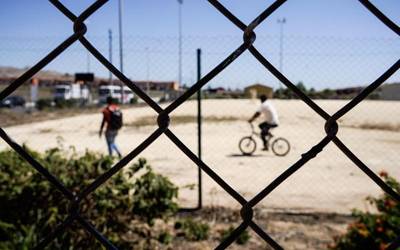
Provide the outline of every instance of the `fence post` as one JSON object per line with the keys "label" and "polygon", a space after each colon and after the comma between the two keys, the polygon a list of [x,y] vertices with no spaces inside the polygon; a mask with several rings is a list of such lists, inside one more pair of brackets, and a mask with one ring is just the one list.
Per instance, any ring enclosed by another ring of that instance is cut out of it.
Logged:
{"label": "fence post", "polygon": [[[201,161],[202,157],[202,123],[201,102],[201,87],[197,92],[197,109],[198,115],[197,113],[198,134],[198,156]],[[198,205],[197,209],[201,209],[202,207],[202,171],[200,167],[198,167]],[[197,80],[198,82],[201,78],[201,50],[199,47],[197,50]]]}

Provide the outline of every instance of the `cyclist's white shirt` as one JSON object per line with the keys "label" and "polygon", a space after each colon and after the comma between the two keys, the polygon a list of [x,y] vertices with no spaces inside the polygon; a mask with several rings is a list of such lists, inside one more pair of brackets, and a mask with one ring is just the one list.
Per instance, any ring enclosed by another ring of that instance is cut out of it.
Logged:
{"label": "cyclist's white shirt", "polygon": [[278,125],[279,123],[278,115],[276,110],[270,101],[267,100],[263,102],[257,111],[258,112],[263,116],[264,121],[270,124],[274,124]]}

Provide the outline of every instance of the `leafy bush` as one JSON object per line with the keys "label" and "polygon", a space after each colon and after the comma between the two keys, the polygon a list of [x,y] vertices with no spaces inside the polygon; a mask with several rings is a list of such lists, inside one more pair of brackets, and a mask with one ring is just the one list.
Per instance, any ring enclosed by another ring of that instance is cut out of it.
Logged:
{"label": "leafy bush", "polygon": [[55,102],[55,107],[60,109],[76,107],[81,103],[81,100],[75,99],[63,100],[65,99],[56,99]]}
{"label": "leafy bush", "polygon": [[[356,218],[355,222],[349,225],[346,233],[343,235],[335,239],[335,243],[329,248],[334,249],[342,250],[361,249],[384,249],[400,235],[400,203],[396,202],[392,197],[385,193],[377,198],[368,197],[367,199],[372,205],[376,206],[378,213],[374,214],[355,210],[352,215]],[[380,175],[389,186],[398,193],[400,193],[400,184],[395,179],[391,177],[385,172],[381,172]]]}
{"label": "leafy bush", "polygon": [[160,218],[161,219],[165,219],[170,216],[175,214],[178,210],[178,206],[175,201],[178,195],[178,188],[164,176],[154,173],[150,166],[147,164],[146,160],[142,158],[138,163],[134,164],[133,169],[140,169],[145,168],[147,171],[133,185],[134,192],[133,197],[133,212],[139,216],[145,219],[147,223],[151,226],[154,224],[154,219]]}
{"label": "leafy bush", "polygon": [[43,110],[49,108],[51,108],[53,105],[53,100],[51,99],[41,99],[37,100],[35,105],[38,110]]}
{"label": "leafy bush", "polygon": [[138,102],[138,97],[136,95],[130,100],[130,104],[137,104]]}
{"label": "leafy bush", "polygon": [[[236,240],[235,242],[240,245],[244,245],[245,244],[249,241],[251,237],[247,230],[246,230],[242,232]],[[234,230],[236,228],[232,227],[230,227],[226,230],[222,231],[221,236],[222,240],[226,239]]]}
{"label": "leafy bush", "polygon": [[[38,244],[39,240],[49,233],[68,216],[70,202],[49,182],[14,151],[1,151],[0,159],[0,249],[29,249]],[[124,171],[120,171],[97,190],[84,199],[80,208],[81,215],[89,221],[119,248],[127,249],[132,247],[127,232],[136,231],[133,227],[138,223],[129,223],[140,218],[131,211],[137,211],[143,215],[143,207],[137,204],[138,199],[131,194],[137,193],[144,204],[152,204],[153,200],[163,200],[162,211],[157,211],[158,206],[150,206],[152,212],[147,216],[147,220],[151,220],[151,216],[164,217],[164,212],[173,210],[167,206],[170,205],[176,210],[174,203],[168,199],[177,196],[155,197],[150,195],[161,195],[177,192],[175,187],[169,182],[167,188],[161,186],[160,181],[161,177],[152,172],[150,166],[146,165],[146,172],[141,176],[137,176],[133,179],[143,165],[144,160],[140,160],[139,164],[135,164]],[[91,183],[100,175],[112,167],[113,161],[110,157],[88,152],[80,157],[73,152],[65,152],[58,149],[52,149],[42,154],[25,149],[39,162],[54,175],[72,192],[76,194],[80,192]],[[50,244],[49,249],[102,249],[100,243],[84,230],[80,224],[74,222]],[[151,192],[138,191],[136,188],[143,186],[146,182]],[[167,180],[163,176],[164,184]]]}
{"label": "leafy bush", "polygon": [[170,244],[172,242],[173,238],[173,236],[167,231],[160,233],[158,237],[158,241],[163,244]]}
{"label": "leafy bush", "polygon": [[180,235],[184,236],[187,239],[191,241],[199,241],[208,239],[209,235],[209,231],[210,229],[208,224],[195,221],[189,218],[175,222],[175,229],[177,229],[181,231]]}

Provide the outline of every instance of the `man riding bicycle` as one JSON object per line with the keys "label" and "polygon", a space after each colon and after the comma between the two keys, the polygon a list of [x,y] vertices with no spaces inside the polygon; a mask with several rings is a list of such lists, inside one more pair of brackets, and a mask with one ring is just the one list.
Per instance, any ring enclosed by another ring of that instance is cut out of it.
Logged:
{"label": "man riding bicycle", "polygon": [[261,138],[263,142],[264,148],[261,150],[268,150],[268,145],[266,137],[267,137],[269,133],[269,129],[277,127],[279,123],[277,111],[276,110],[272,104],[268,99],[266,95],[260,95],[261,105],[255,113],[247,122],[251,123],[257,118],[261,115],[263,115],[263,122],[259,124],[259,128],[261,129]]}

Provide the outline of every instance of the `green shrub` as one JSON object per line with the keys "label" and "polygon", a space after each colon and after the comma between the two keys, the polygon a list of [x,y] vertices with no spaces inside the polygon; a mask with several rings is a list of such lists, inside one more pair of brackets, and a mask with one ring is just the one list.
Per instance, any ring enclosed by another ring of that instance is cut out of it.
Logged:
{"label": "green shrub", "polygon": [[53,105],[53,100],[51,99],[40,99],[36,101],[36,108],[39,110],[43,110],[49,108],[51,108]]}
{"label": "green shrub", "polygon": [[138,102],[138,97],[136,95],[130,100],[130,104],[137,104]]}
{"label": "green shrub", "polygon": [[182,232],[180,234],[184,236],[187,240],[194,241],[199,241],[208,239],[209,235],[209,231],[210,229],[208,224],[199,222],[200,221],[195,221],[189,218],[175,222],[175,229],[179,230]]}
{"label": "green shrub", "polygon": [[[244,230],[235,241],[237,244],[242,245],[246,244],[250,239],[251,237],[247,230]],[[221,239],[223,240],[227,238],[233,232],[235,228],[231,226],[227,230],[223,230],[221,234]]]}
{"label": "green shrub", "polygon": [[[68,215],[71,203],[48,181],[16,153],[12,151],[0,151],[0,249],[31,249],[46,235],[53,231]],[[84,199],[80,208],[80,214],[94,225],[104,235],[118,247],[124,249],[131,248],[127,234],[136,224],[131,221],[139,219],[132,211],[137,210],[136,203],[137,199],[131,194],[137,192],[135,188],[155,178],[148,177],[155,175],[148,165],[147,170],[141,177],[137,174],[140,164],[135,164],[124,171],[120,171],[94,192]],[[58,149],[51,149],[42,154],[25,149],[50,172],[56,176],[70,191],[76,194],[80,192],[103,173],[113,166],[113,158],[89,152],[79,156],[72,152],[65,152]],[[84,230],[79,223],[74,222],[49,245],[49,249],[103,249],[102,245],[92,236]],[[173,204],[166,197],[153,197],[154,192],[147,192],[148,196],[141,196],[142,201],[147,204],[154,200],[163,200],[163,204]],[[165,217],[164,212],[170,210],[165,205],[161,211],[157,211],[158,206],[152,207],[153,211],[149,216]],[[147,185],[156,191],[160,184]],[[170,182],[168,187],[173,187],[175,193],[175,188]],[[165,194],[158,191],[158,195]],[[144,163],[144,159],[138,162]]]}
{"label": "green shrub", "polygon": [[135,170],[140,169],[146,169],[146,171],[133,185],[134,192],[133,197],[133,212],[140,217],[145,219],[145,220],[151,227],[154,223],[154,219],[161,218],[159,219],[164,219],[175,214],[178,210],[178,206],[175,199],[178,197],[178,189],[168,178],[153,172],[152,168],[147,164],[146,160],[142,158],[131,168]]}
{"label": "green shrub", "polygon": [[55,102],[55,107],[61,109],[67,108],[71,108],[79,106],[79,105],[81,101],[77,99],[71,99],[67,100],[61,99],[56,99]]}
{"label": "green shrub", "polygon": [[167,231],[160,233],[158,237],[158,241],[163,244],[167,244],[166,245],[171,243],[173,239],[173,236]]}
{"label": "green shrub", "polygon": [[[367,249],[386,249],[386,247],[400,235],[400,203],[396,202],[392,197],[385,193],[377,198],[368,197],[367,199],[372,205],[376,206],[378,213],[374,214],[368,212],[364,212],[356,210],[352,213],[355,218],[355,222],[349,225],[346,233],[339,237],[335,238],[335,243],[330,246],[331,249],[345,250]],[[380,175],[389,186],[398,193],[400,193],[400,183],[391,177],[385,172],[381,172]]]}

